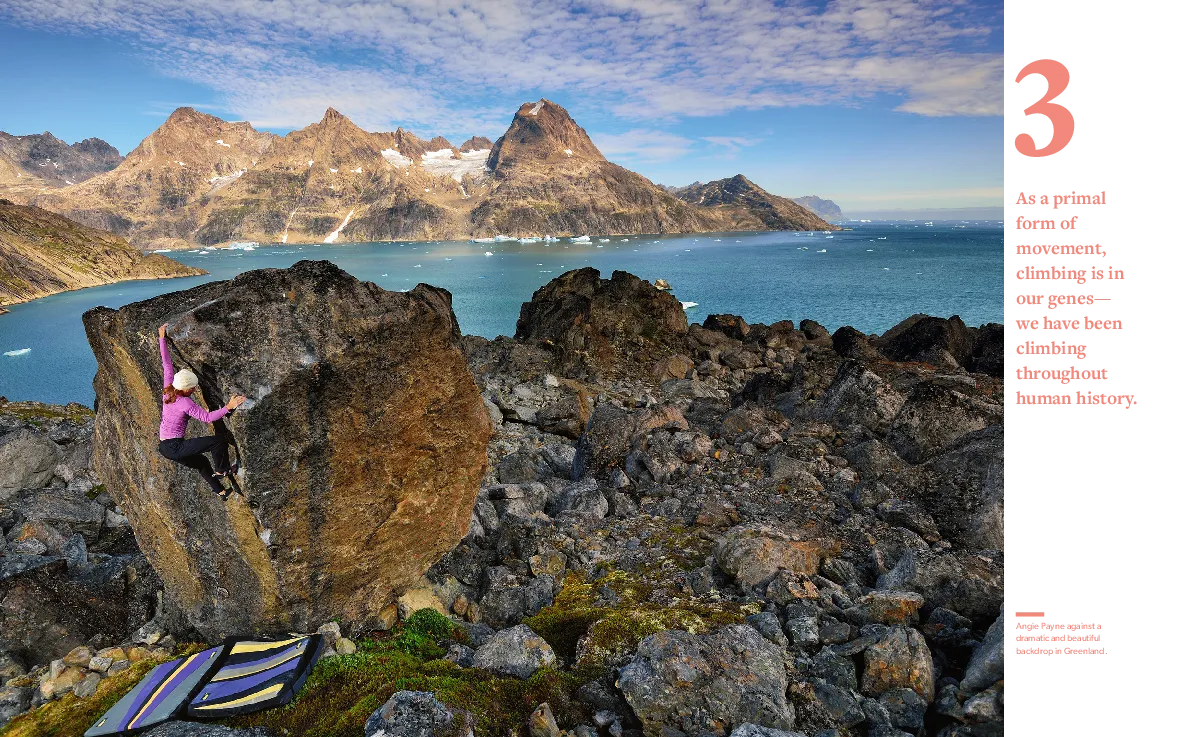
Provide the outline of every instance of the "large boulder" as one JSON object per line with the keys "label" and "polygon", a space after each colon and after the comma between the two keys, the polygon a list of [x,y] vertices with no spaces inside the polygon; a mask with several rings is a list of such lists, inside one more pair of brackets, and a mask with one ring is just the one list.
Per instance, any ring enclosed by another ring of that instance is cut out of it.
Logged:
{"label": "large boulder", "polygon": [[602,368],[611,368],[616,359],[633,353],[645,363],[644,370],[682,344],[688,325],[681,303],[670,294],[627,272],[615,271],[610,279],[601,279],[598,269],[587,267],[564,273],[536,291],[529,302],[523,304],[517,324],[516,339],[548,344],[563,352],[566,361],[578,354],[589,363]]}
{"label": "large boulder", "polygon": [[917,314],[906,319],[886,332],[877,341],[877,345],[886,356],[895,361],[916,361],[942,365],[966,365],[970,363],[975,339],[974,331],[966,326],[958,315],[947,319]]}
{"label": "large boulder", "polygon": [[[209,641],[236,632],[309,631],[334,618],[352,627],[368,623],[466,534],[486,459],[491,422],[465,360],[449,293],[426,285],[399,294],[356,279],[327,261],[303,261],[287,269],[260,270],[116,309],[96,308],[83,315],[87,336],[96,357],[95,469],[133,526],[138,543],[163,580],[167,594]],[[157,451],[162,379],[155,327],[169,323],[175,368],[190,367],[199,376],[202,401],[213,410],[234,394],[246,394],[251,400],[216,427],[233,438],[246,473],[240,485],[244,496],[221,502],[192,470],[162,458]]]}
{"label": "large boulder", "polygon": [[620,671],[618,685],[649,737],[681,731],[687,734],[724,734],[728,727],[747,723],[778,729],[791,729],[795,724],[795,709],[786,696],[787,679],[782,649],[748,625],[732,625],[703,635],[697,635],[681,630],[668,630],[647,637],[639,645],[635,658]]}

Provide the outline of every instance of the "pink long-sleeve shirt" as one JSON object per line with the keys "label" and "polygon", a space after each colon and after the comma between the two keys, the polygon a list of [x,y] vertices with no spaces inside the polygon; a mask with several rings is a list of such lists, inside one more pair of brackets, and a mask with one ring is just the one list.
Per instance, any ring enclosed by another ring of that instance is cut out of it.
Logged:
{"label": "pink long-sleeve shirt", "polygon": [[[185,437],[188,417],[193,417],[201,422],[212,423],[227,415],[227,408],[223,407],[213,412],[208,412],[188,397],[178,396],[173,403],[163,404],[162,418],[159,431],[159,439],[164,440]],[[174,369],[165,337],[159,339],[164,376],[164,388],[171,387],[174,374]]]}

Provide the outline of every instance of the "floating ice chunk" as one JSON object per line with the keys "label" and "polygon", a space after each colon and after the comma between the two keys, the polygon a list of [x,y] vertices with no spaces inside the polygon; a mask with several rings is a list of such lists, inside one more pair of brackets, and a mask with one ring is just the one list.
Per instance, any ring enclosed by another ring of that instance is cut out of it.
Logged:
{"label": "floating ice chunk", "polygon": [[591,239],[589,235],[580,235],[582,236],[571,237],[569,240],[574,243],[589,243]]}
{"label": "floating ice chunk", "polygon": [[475,238],[471,239],[471,242],[476,243],[491,243],[495,242],[496,238],[486,237],[482,237],[480,238]]}
{"label": "floating ice chunk", "polygon": [[260,244],[256,242],[233,242],[226,245],[226,250],[235,250],[250,251],[255,250],[256,246]]}
{"label": "floating ice chunk", "polygon": [[231,148],[231,145],[226,143],[221,139],[216,139],[215,143],[220,146]]}
{"label": "floating ice chunk", "polygon": [[690,309],[698,305],[698,302],[688,301],[682,301],[681,304],[684,310]]}
{"label": "floating ice chunk", "polygon": [[31,352],[32,348],[24,348],[15,350],[4,352],[4,356],[15,357],[25,355]]}
{"label": "floating ice chunk", "polygon": [[606,243],[610,241],[610,239],[606,238],[601,238],[597,240],[601,243]]}
{"label": "floating ice chunk", "polygon": [[490,251],[486,251],[484,254],[485,257],[491,257],[495,254],[494,253]]}
{"label": "floating ice chunk", "polygon": [[504,242],[515,241],[518,239],[510,236],[502,235],[498,235],[493,238],[494,242]]}
{"label": "floating ice chunk", "polygon": [[827,249],[822,249],[817,251],[815,252],[817,253],[827,253]]}
{"label": "floating ice chunk", "polygon": [[422,268],[422,266],[421,264],[417,264],[412,268]]}
{"label": "floating ice chunk", "polygon": [[204,249],[205,250],[202,250],[198,251],[198,254],[202,255],[211,253],[209,251]]}
{"label": "floating ice chunk", "polygon": [[324,243],[330,244],[335,243],[343,229],[346,227],[354,213],[354,207],[348,214],[345,219],[338,228],[331,233],[324,239]]}
{"label": "floating ice chunk", "polygon": [[153,251],[153,253],[169,253],[169,249],[158,249]]}

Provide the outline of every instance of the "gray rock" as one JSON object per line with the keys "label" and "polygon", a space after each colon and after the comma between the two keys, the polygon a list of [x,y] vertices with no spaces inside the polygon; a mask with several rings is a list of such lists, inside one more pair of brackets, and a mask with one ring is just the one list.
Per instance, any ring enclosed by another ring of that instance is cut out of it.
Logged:
{"label": "gray rock", "polygon": [[789,642],[782,629],[781,622],[777,615],[771,612],[762,612],[748,617],[746,621],[767,639],[782,648],[788,647]]}
{"label": "gray rock", "polygon": [[497,466],[496,472],[498,480],[503,484],[518,484],[538,481],[551,473],[548,465],[535,450],[527,449],[521,449],[510,454],[501,460]]}
{"label": "gray rock", "polygon": [[504,484],[496,486],[486,487],[483,491],[492,503],[498,515],[502,519],[507,516],[522,517],[528,517],[544,510],[549,493],[548,487],[540,483],[532,482],[517,484]]}
{"label": "gray rock", "polygon": [[818,419],[827,420],[838,426],[847,427],[857,425],[877,435],[883,435],[889,431],[890,427],[906,399],[883,379],[864,367],[863,363],[851,359],[843,361],[831,385],[815,407],[814,414]]}
{"label": "gray rock", "polygon": [[86,675],[83,680],[73,686],[73,692],[76,697],[81,698],[89,698],[94,695],[103,677],[99,673],[91,672]]}
{"label": "gray rock", "polygon": [[771,478],[788,481],[790,487],[796,491],[819,491],[823,489],[822,483],[812,474],[810,464],[790,458],[779,453],[773,453],[767,460],[767,469]]}
{"label": "gray rock", "polygon": [[62,452],[57,444],[46,435],[27,428],[22,428],[0,436],[0,501],[5,501],[18,490],[47,487],[54,476],[54,470],[62,458]]}
{"label": "gray rock", "polygon": [[999,614],[1004,596],[1003,569],[984,558],[964,553],[931,554],[907,549],[893,569],[879,578],[877,588],[916,591],[924,596],[926,609],[944,607],[971,619],[986,622]]}
{"label": "gray rock", "polygon": [[513,577],[506,577],[492,584],[480,603],[480,613],[483,621],[495,627],[507,626],[531,616],[552,603],[554,594],[554,577],[542,575],[536,577],[524,585],[518,585]]}
{"label": "gray rock", "polygon": [[906,688],[895,688],[887,691],[880,695],[879,702],[885,709],[889,715],[890,721],[893,726],[915,733],[923,727],[927,704],[925,700],[913,690]]}
{"label": "gray rock", "polygon": [[12,678],[26,674],[27,670],[22,662],[6,651],[0,650],[0,685]]}
{"label": "gray rock", "polygon": [[788,618],[784,628],[790,645],[805,649],[818,644],[820,640],[818,617],[812,615],[795,615]]}
{"label": "gray rock", "polygon": [[864,651],[864,670],[861,686],[862,693],[875,696],[895,688],[910,688],[928,702],[934,697],[934,679],[932,655],[923,636],[917,630],[905,627],[890,627],[878,641]]}
{"label": "gray rock", "polygon": [[786,676],[782,650],[748,625],[733,625],[702,635],[679,630],[668,630],[648,637],[640,643],[634,660],[620,670],[618,682],[620,689],[648,734],[658,734],[664,729],[677,729],[690,734],[714,731],[724,725],[750,723],[787,730],[795,725],[794,707],[786,699]]}
{"label": "gray rock", "polygon": [[88,544],[94,544],[98,539],[106,518],[106,511],[102,505],[87,497],[83,489],[61,488],[47,488],[27,490],[13,495],[7,505],[20,514],[25,521],[41,521],[57,527],[64,527],[82,535]]}
{"label": "gray rock", "polygon": [[474,667],[505,675],[509,675],[523,679],[528,678],[540,668],[551,666],[557,662],[555,654],[549,644],[523,623],[514,627],[499,632],[476,650],[473,660]]}
{"label": "gray rock", "polygon": [[29,709],[34,692],[33,688],[11,687],[1,687],[0,692],[0,729],[14,718]]}
{"label": "gray rock", "polygon": [[822,679],[814,679],[812,682],[816,698],[831,717],[845,727],[851,727],[862,723],[865,719],[865,715],[861,707],[860,700],[852,689],[839,687]]}
{"label": "gray rock", "polygon": [[457,643],[453,643],[443,658],[464,668],[469,668],[473,666],[475,650],[467,646]]}
{"label": "gray rock", "polygon": [[1004,616],[1003,611],[988,630],[981,644],[973,654],[960,685],[961,689],[968,694],[983,690],[1004,678],[1004,643],[1003,620]]}
{"label": "gray rock", "polygon": [[731,733],[729,737],[806,737],[805,732],[794,732],[762,726],[750,723],[739,724]]}
{"label": "gray rock", "polygon": [[993,402],[968,395],[949,386],[944,381],[923,381],[911,390],[893,422],[886,440],[901,457],[913,463],[921,463],[964,436],[993,424],[1000,424],[1003,419],[1003,408]]}
{"label": "gray rock", "polygon": [[939,540],[940,536],[934,520],[914,503],[896,499],[889,499],[878,504],[876,510],[878,517],[890,525],[900,527],[911,530],[928,542],[935,542]]}
{"label": "gray rock", "polygon": [[591,519],[601,519],[607,516],[609,509],[609,503],[593,478],[587,478],[569,485],[547,502],[546,512],[552,516],[556,516],[566,513],[582,518]]}
{"label": "gray rock", "polygon": [[963,716],[965,721],[983,723],[1001,721],[1003,717],[1002,695],[999,688],[993,687],[976,694],[965,701],[963,707]]}
{"label": "gray rock", "polygon": [[858,682],[856,666],[851,658],[842,656],[829,649],[825,648],[815,655],[811,662],[810,675],[840,688],[854,690],[858,688]]}
{"label": "gray rock", "polygon": [[473,647],[477,647],[481,646],[490,640],[497,633],[492,627],[482,622],[476,623],[470,623],[466,622],[461,625],[466,631],[468,635],[468,643]]}
{"label": "gray rock", "polygon": [[471,733],[475,721],[470,713],[450,708],[438,701],[432,693],[415,691],[400,691],[392,695],[389,700],[372,714],[366,722],[364,733],[367,737],[465,737]]}

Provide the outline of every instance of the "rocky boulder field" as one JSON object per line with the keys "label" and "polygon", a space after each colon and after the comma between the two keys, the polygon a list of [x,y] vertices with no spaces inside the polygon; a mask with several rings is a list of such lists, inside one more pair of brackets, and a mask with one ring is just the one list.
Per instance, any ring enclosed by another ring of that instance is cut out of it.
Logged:
{"label": "rocky boulder field", "polygon": [[[0,722],[14,735],[79,734],[153,663],[246,622],[262,635],[320,628],[330,644],[295,704],[219,725],[176,723],[160,735],[247,735],[716,737],[982,737],[1003,734],[1003,405],[1002,328],[915,314],[879,337],[844,327],[832,334],[812,320],[761,325],[723,314],[689,327],[674,297],[627,273],[569,272],[539,290],[523,308],[514,339],[459,336],[446,292],[423,286],[400,296],[357,281],[327,264],[302,262],[87,317],[89,336],[100,360],[98,418],[78,405],[0,404]],[[220,503],[192,472],[155,457],[155,324],[177,323],[175,363],[194,366],[210,405],[267,383],[271,390],[227,423],[247,462],[245,497]],[[236,348],[226,326],[248,319],[262,349]],[[218,576],[238,566],[247,572],[230,588]],[[112,406],[135,392],[135,409]],[[381,381],[368,368],[401,378]]]}

